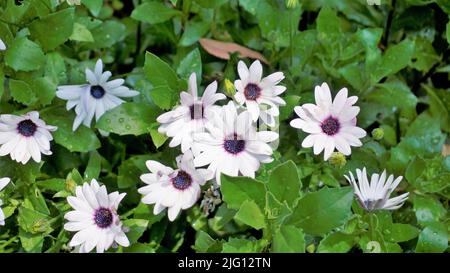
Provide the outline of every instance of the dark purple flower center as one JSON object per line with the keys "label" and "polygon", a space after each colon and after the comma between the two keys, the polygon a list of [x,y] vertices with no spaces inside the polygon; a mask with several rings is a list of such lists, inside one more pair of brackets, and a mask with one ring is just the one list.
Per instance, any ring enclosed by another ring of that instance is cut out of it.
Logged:
{"label": "dark purple flower center", "polygon": [[90,91],[91,95],[95,98],[98,99],[102,98],[105,94],[105,91],[103,87],[99,85],[94,85],[96,86],[91,86]]}
{"label": "dark purple flower center", "polygon": [[173,177],[172,179],[172,183],[175,188],[179,190],[184,190],[190,187],[192,183],[192,177],[186,172],[182,170],[179,170],[177,176]]}
{"label": "dark purple flower center", "polygon": [[257,85],[252,83],[248,83],[245,88],[244,90],[244,94],[246,98],[246,99],[251,100],[255,100],[260,96],[261,92],[261,88]]}
{"label": "dark purple flower center", "polygon": [[231,137],[225,140],[223,146],[225,150],[229,153],[233,154],[237,154],[241,152],[245,149],[245,140],[239,139],[238,138],[237,134],[233,134]]}
{"label": "dark purple flower center", "polygon": [[113,215],[110,209],[101,207],[102,208],[99,208],[95,211],[94,220],[97,226],[101,228],[106,228],[110,226],[112,224],[113,220]]}
{"label": "dark purple flower center", "polygon": [[37,129],[37,126],[33,121],[29,120],[24,120],[20,122],[19,121],[17,128],[18,132],[22,135],[26,137],[28,137],[33,136]]}
{"label": "dark purple flower center", "polygon": [[190,106],[190,111],[191,119],[193,120],[202,119],[203,117],[204,107],[203,109],[203,104],[199,103],[194,103],[194,104]]}
{"label": "dark purple flower center", "polygon": [[322,122],[321,127],[322,131],[326,134],[330,136],[334,135],[338,132],[340,128],[340,124],[338,120],[338,119],[335,118],[330,116],[325,120]]}

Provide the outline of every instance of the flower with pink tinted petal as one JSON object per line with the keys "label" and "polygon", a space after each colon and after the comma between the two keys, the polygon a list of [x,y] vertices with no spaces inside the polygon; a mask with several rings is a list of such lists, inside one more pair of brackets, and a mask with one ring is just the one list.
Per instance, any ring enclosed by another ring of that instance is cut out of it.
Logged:
{"label": "flower with pink tinted petal", "polygon": [[320,86],[316,86],[315,91],[315,98],[316,104],[310,103],[295,107],[294,110],[299,117],[289,122],[292,127],[300,129],[309,134],[302,142],[302,147],[306,148],[313,147],[314,154],[319,154],[324,150],[324,160],[328,160],[334,150],[336,149],[345,155],[351,155],[351,146],[358,147],[363,145],[359,139],[366,136],[366,132],[361,128],[356,126],[356,117],[360,110],[359,106],[354,106],[358,98],[355,96],[348,97],[348,92],[347,88],[342,88],[332,101],[331,92],[327,84],[324,83]]}

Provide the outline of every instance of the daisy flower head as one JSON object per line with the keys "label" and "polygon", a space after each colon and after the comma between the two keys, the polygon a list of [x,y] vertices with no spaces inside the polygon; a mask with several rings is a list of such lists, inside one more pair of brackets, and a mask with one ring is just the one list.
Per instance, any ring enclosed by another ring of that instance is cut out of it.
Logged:
{"label": "daisy flower head", "polygon": [[357,200],[361,206],[361,207],[370,212],[376,210],[394,210],[400,208],[404,203],[408,197],[409,193],[405,193],[393,198],[389,198],[401,181],[403,177],[401,176],[394,179],[393,175],[387,176],[385,169],[381,175],[375,173],[371,175],[370,184],[367,175],[366,168],[362,168],[364,170],[356,169],[357,178],[356,179],[350,171],[349,176],[345,175],[345,177],[352,186],[353,186]]}
{"label": "daisy flower head", "polygon": [[150,160],[145,163],[151,173],[142,174],[140,178],[147,185],[138,189],[139,193],[143,194],[142,202],[146,204],[154,204],[154,214],[157,215],[168,207],[168,217],[170,221],[174,221],[181,210],[187,209],[193,206],[199,198],[201,193],[201,186],[205,184],[207,180],[211,179],[212,173],[205,169],[197,169],[194,167],[192,154],[190,151],[176,158],[178,169],[175,170],[156,161]]}
{"label": "daisy flower head", "polygon": [[278,84],[285,78],[283,72],[275,72],[262,79],[263,68],[259,60],[255,60],[248,69],[243,61],[239,61],[238,66],[238,72],[240,79],[235,81],[234,84],[236,88],[235,99],[240,105],[245,105],[250,113],[253,121],[256,122],[260,118],[264,123],[271,127],[276,126],[276,119],[279,115],[279,106],[284,106],[286,103],[280,96],[287,88]]}
{"label": "daisy flower head", "polygon": [[56,93],[57,97],[64,100],[67,100],[66,108],[69,110],[75,107],[76,117],[73,124],[73,132],[83,123],[85,126],[90,127],[95,114],[96,122],[107,111],[112,109],[125,102],[121,98],[137,96],[139,92],[130,89],[123,85],[125,81],[122,79],[116,79],[108,81],[112,74],[110,71],[103,72],[103,63],[101,59],[98,59],[96,63],[94,71],[87,68],[85,71],[88,84],[78,85],[71,85],[59,86]]}
{"label": "daisy flower head", "polygon": [[[10,181],[10,178],[6,177],[4,178],[0,178],[0,191],[4,189]],[[1,206],[0,209],[0,225],[4,225],[5,223],[5,216],[1,208]],[[0,207],[2,204],[3,206],[3,203],[1,199],[0,200]]]}
{"label": "daisy flower head", "polygon": [[255,126],[252,121],[249,111],[245,111],[238,113],[237,108],[234,102],[230,101],[227,105],[223,106],[221,115],[216,115],[211,124],[207,125],[207,131],[195,135],[195,146],[199,150],[199,154],[194,157],[194,164],[198,167],[208,165],[208,169],[215,173],[216,181],[220,186],[220,177],[222,173],[232,176],[244,175],[255,178],[255,173],[259,168],[261,163],[270,163],[273,159],[271,156],[273,152],[273,148],[268,144],[278,139],[278,133],[269,131],[261,131],[257,132]]}
{"label": "daisy flower head", "polygon": [[47,125],[44,121],[39,118],[39,114],[37,111],[33,111],[26,114],[19,116],[8,114],[0,115],[0,156],[4,156],[10,154],[11,159],[21,163],[26,164],[31,158],[36,162],[41,162],[41,153],[45,155],[51,155],[50,146],[50,142],[53,138],[50,132],[55,131],[58,127]]}
{"label": "daisy flower head", "polygon": [[356,126],[356,117],[360,110],[359,106],[354,106],[359,97],[354,96],[348,97],[348,92],[347,88],[342,88],[337,94],[332,102],[331,92],[327,84],[324,83],[320,86],[316,86],[315,91],[315,98],[316,104],[308,103],[301,106],[297,106],[293,109],[299,117],[289,122],[292,127],[300,129],[309,134],[303,141],[301,145],[305,148],[313,147],[314,154],[316,155],[324,151],[324,160],[328,160],[332,153],[336,149],[344,155],[351,155],[351,146],[359,147],[363,145],[359,139],[366,136],[366,132],[361,128]]}
{"label": "daisy flower head", "polygon": [[0,39],[0,51],[2,51],[6,50],[6,46],[4,42],[3,43],[2,39]]}
{"label": "daisy flower head", "polygon": [[96,180],[92,179],[90,184],[86,182],[81,186],[77,186],[75,191],[76,195],[67,197],[68,204],[75,210],[67,212],[64,217],[69,222],[64,225],[64,229],[75,233],[68,246],[79,248],[79,252],[84,253],[90,252],[95,247],[97,253],[101,253],[107,250],[115,242],[120,245],[126,247],[130,244],[128,239],[123,230],[122,224],[117,213],[119,204],[126,194],[115,192],[108,194],[105,185],[100,186]]}
{"label": "daisy flower head", "polygon": [[158,129],[159,132],[165,134],[172,139],[169,144],[170,147],[175,147],[181,144],[181,150],[184,153],[192,147],[193,141],[192,134],[196,132],[200,132],[204,130],[205,126],[210,120],[219,106],[215,105],[217,101],[225,99],[225,95],[220,93],[216,93],[217,89],[217,82],[215,81],[208,85],[205,90],[202,97],[198,97],[196,74],[192,73],[189,78],[188,85],[188,92],[184,91],[180,93],[181,104],[172,110],[161,115],[156,119],[161,125]]}

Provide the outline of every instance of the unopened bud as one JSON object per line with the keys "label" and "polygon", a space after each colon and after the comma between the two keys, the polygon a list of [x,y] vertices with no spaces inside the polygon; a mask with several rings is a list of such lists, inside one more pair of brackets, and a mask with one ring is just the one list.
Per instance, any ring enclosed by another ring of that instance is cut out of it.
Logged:
{"label": "unopened bud", "polygon": [[65,183],[65,187],[66,191],[73,193],[75,193],[76,186],[77,186],[76,182],[72,179],[68,178],[70,179],[67,179]]}
{"label": "unopened bud", "polygon": [[384,135],[384,130],[381,128],[377,128],[372,131],[372,135],[373,139],[374,139],[378,141],[382,139],[383,139]]}
{"label": "unopened bud", "polygon": [[297,0],[287,0],[286,3],[287,8],[292,8],[292,9],[297,7],[299,3],[299,1]]}
{"label": "unopened bud", "polygon": [[306,247],[306,251],[309,253],[314,253],[315,251],[315,245],[313,244],[311,244]]}
{"label": "unopened bud", "polygon": [[234,84],[228,79],[225,79],[224,83],[225,87],[225,91],[227,96],[233,98],[235,94],[236,91],[235,88]]}
{"label": "unopened bud", "polygon": [[346,160],[345,155],[340,152],[333,152],[331,155],[329,160],[330,164],[336,167],[341,168],[346,165]]}

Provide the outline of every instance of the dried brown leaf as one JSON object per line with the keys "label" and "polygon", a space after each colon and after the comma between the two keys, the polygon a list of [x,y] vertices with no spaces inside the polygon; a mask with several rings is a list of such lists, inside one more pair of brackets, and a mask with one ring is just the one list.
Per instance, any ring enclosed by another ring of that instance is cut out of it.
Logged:
{"label": "dried brown leaf", "polygon": [[235,43],[225,42],[214,40],[213,39],[202,38],[199,42],[204,49],[210,54],[214,56],[222,59],[229,60],[230,58],[230,54],[235,52],[239,52],[239,57],[248,57],[253,59],[257,59],[267,64],[270,64],[265,57],[260,53]]}

